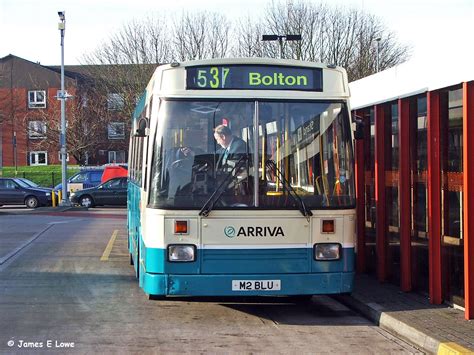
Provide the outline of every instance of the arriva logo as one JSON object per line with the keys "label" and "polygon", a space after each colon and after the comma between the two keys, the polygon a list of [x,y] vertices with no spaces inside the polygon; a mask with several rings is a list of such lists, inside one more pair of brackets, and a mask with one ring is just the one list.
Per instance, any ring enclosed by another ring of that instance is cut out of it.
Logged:
{"label": "arriva logo", "polygon": [[224,232],[227,237],[231,238],[235,237],[235,232],[236,232],[234,227],[231,226],[227,226],[224,228]]}
{"label": "arriva logo", "polygon": [[243,227],[239,227],[238,231],[232,226],[225,226],[224,231],[225,235],[230,238],[239,237],[279,237],[284,237],[285,235],[283,231],[282,227],[278,226],[279,227],[269,227],[267,226],[263,227],[257,226],[255,227],[251,226]]}

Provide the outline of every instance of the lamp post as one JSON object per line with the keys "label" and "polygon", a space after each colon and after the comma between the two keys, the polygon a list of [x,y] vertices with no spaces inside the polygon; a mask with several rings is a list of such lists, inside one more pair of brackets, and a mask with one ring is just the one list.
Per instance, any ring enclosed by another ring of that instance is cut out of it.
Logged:
{"label": "lamp post", "polygon": [[64,46],[65,24],[65,11],[59,11],[58,13],[60,21],[58,25],[58,29],[60,30],[61,42],[61,88],[60,92],[57,97],[61,102],[61,122],[60,145],[61,162],[62,180],[62,197],[59,203],[60,206],[71,206],[67,193],[67,160],[66,137],[66,101],[68,96],[65,90],[64,83]]}
{"label": "lamp post", "polygon": [[380,59],[379,55],[380,49],[380,45],[381,37],[378,37],[375,39],[376,43],[376,72],[379,72],[380,64]]}
{"label": "lamp post", "polygon": [[280,59],[284,59],[283,39],[287,41],[299,41],[303,38],[302,37],[301,35],[291,35],[288,34],[284,35],[262,35],[262,41],[273,41],[278,40],[280,48]]}

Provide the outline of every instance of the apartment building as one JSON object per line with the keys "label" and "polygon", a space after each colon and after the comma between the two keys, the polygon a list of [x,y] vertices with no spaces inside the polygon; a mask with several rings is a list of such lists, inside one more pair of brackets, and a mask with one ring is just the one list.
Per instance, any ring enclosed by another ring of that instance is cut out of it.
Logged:
{"label": "apartment building", "polygon": [[[46,66],[12,55],[0,58],[0,167],[13,166],[60,164],[59,145],[60,119],[60,102],[57,97],[60,86],[60,66]],[[91,165],[110,163],[125,163],[128,155],[129,114],[124,110],[125,100],[123,94],[119,92],[108,91],[106,85],[98,85],[91,71],[91,66],[65,66],[65,88],[70,97],[66,103],[68,164]]]}

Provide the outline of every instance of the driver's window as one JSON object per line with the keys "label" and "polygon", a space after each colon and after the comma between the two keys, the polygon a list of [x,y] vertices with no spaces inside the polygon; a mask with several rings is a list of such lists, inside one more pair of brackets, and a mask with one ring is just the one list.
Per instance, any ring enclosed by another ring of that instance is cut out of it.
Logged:
{"label": "driver's window", "polygon": [[110,180],[103,184],[103,188],[108,189],[110,189],[115,187],[116,183],[117,180]]}
{"label": "driver's window", "polygon": [[[158,206],[201,207],[226,178],[225,186],[233,186],[223,195],[228,195],[226,204],[222,203],[222,208],[239,203],[248,205],[253,203],[252,195],[253,171],[253,127],[255,106],[253,101],[223,101],[219,102],[205,101],[200,102],[184,101],[166,101],[160,108],[159,121],[152,174],[153,183],[150,203]],[[217,137],[215,133],[218,127],[226,129]]]}
{"label": "driver's window", "polygon": [[75,176],[76,177],[71,178],[71,183],[80,183],[85,181],[86,179],[86,175],[87,177],[86,173],[81,173]]}
{"label": "driver's window", "polygon": [[4,186],[8,189],[14,189],[18,186],[15,182],[11,180],[7,180],[6,182],[6,186]]}

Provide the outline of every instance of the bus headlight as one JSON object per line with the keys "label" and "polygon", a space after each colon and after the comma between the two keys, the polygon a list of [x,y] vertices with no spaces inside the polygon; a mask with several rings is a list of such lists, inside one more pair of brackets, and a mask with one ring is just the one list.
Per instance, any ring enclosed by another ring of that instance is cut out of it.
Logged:
{"label": "bus headlight", "polygon": [[314,247],[314,259],[317,260],[336,260],[340,259],[341,253],[341,245],[338,243],[323,243],[319,244],[315,244]]}
{"label": "bus headlight", "polygon": [[196,251],[196,245],[176,244],[178,245],[168,245],[168,261],[173,262],[191,262],[195,261]]}

